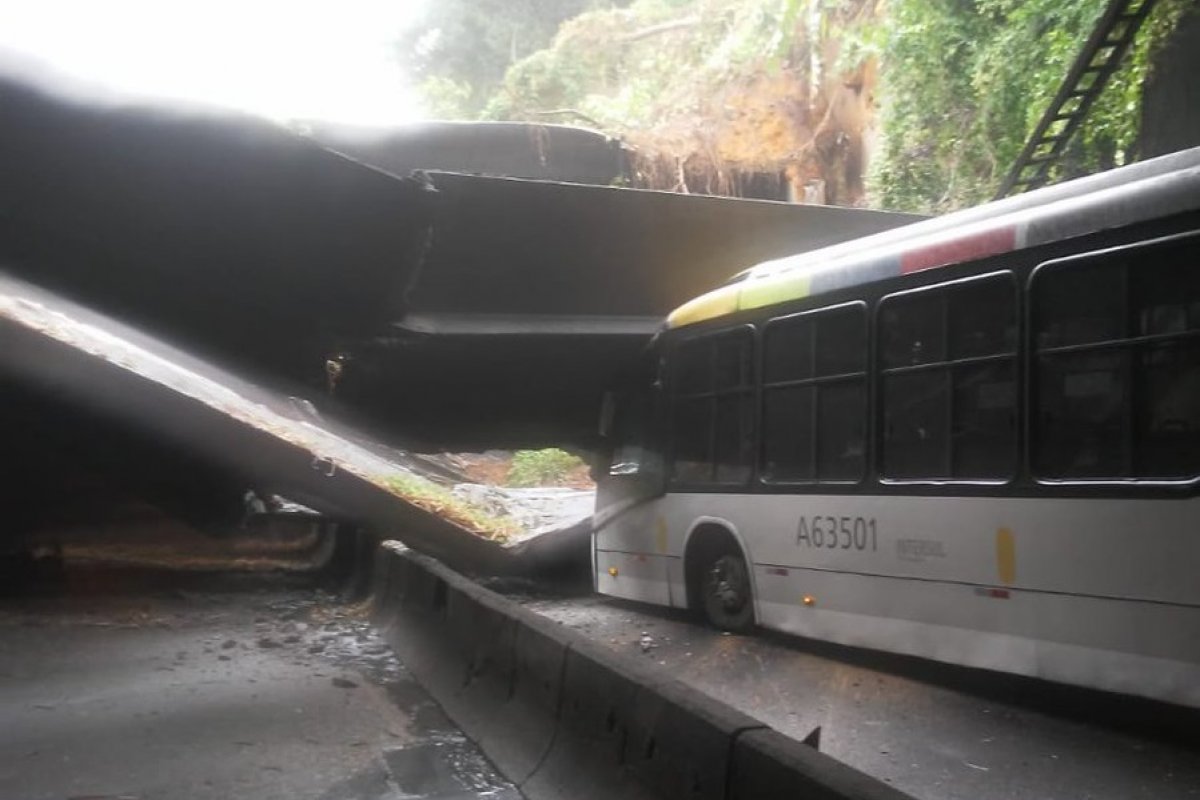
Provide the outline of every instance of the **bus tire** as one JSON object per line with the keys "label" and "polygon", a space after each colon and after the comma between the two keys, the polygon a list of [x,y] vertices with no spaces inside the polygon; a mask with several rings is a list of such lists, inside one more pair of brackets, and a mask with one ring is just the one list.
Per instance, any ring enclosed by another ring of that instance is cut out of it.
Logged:
{"label": "bus tire", "polygon": [[700,607],[708,623],[719,630],[741,633],[750,631],[754,625],[754,605],[749,571],[742,555],[734,549],[721,551],[715,551],[705,559],[700,575]]}

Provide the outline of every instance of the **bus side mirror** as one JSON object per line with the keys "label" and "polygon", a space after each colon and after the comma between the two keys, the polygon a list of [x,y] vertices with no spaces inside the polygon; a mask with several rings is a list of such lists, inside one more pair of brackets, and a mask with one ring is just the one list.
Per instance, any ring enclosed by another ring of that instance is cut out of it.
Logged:
{"label": "bus side mirror", "polygon": [[638,476],[644,471],[643,461],[644,454],[641,447],[626,445],[615,452],[608,471],[610,477]]}

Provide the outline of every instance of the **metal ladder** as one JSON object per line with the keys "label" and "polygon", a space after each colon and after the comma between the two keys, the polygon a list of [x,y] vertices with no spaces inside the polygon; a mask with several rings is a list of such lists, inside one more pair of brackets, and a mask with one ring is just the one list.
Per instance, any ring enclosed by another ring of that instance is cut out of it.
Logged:
{"label": "metal ladder", "polygon": [[1112,0],[1096,25],[1061,86],[1024,147],[995,197],[999,199],[1011,194],[1040,187],[1047,183],[1051,167],[1061,159],[1071,138],[1080,127],[1091,107],[1117,69],[1140,27],[1152,9],[1156,0]]}

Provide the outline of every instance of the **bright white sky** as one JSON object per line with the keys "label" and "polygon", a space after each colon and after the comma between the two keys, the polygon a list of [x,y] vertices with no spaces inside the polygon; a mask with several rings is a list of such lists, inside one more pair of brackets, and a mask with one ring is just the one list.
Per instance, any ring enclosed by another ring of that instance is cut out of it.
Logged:
{"label": "bright white sky", "polygon": [[61,0],[0,0],[0,47],[29,54],[68,73],[117,89],[139,94],[190,99],[250,111],[279,120],[318,119],[374,125],[410,121],[421,117],[422,108],[396,61],[394,41],[420,11],[424,0]]}

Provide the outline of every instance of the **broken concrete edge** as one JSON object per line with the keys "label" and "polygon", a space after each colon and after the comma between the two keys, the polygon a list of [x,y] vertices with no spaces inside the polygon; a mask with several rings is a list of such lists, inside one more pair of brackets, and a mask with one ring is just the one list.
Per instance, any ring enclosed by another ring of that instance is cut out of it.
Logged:
{"label": "broken concrete edge", "polygon": [[455,722],[530,800],[687,797],[701,800],[800,798],[807,800],[902,800],[909,796],[789,737],[641,661],[612,651],[473,582],[436,561],[392,542],[379,547],[372,570],[372,617],[404,663]]}
{"label": "broken concrete edge", "polygon": [[[317,418],[296,418],[280,410],[288,408],[283,396],[261,396],[266,391],[254,386],[255,397],[246,381],[213,364],[209,364],[166,343],[135,332],[122,323],[71,302],[51,292],[0,272],[0,334],[33,339],[48,352],[58,350],[59,356],[31,362],[14,349],[1,360],[23,378],[67,384],[94,401],[98,386],[75,387],[60,363],[72,358],[87,361],[118,379],[124,379],[141,394],[170,394],[177,403],[192,406],[194,415],[218,414],[230,425],[253,429],[307,453],[312,469],[332,477],[339,471],[350,473],[426,513],[441,518],[475,536],[502,544],[516,534],[516,523],[454,494],[410,465],[390,462]],[[122,409],[119,402],[112,410],[120,417]]]}
{"label": "broken concrete edge", "polygon": [[[477,575],[524,575],[558,558],[557,545],[531,544],[514,552],[446,517],[442,508],[404,497],[361,470],[345,469],[345,453],[357,446],[312,421],[290,419],[272,407],[286,405],[282,398],[254,389],[229,373],[45,289],[5,274],[0,264],[0,376],[104,415],[114,426],[125,426],[230,470],[252,484],[286,496],[339,521],[353,522],[374,531],[399,531],[408,544]],[[575,546],[569,556],[577,560],[584,551]],[[541,555],[527,558],[523,555],[530,548]]]}

